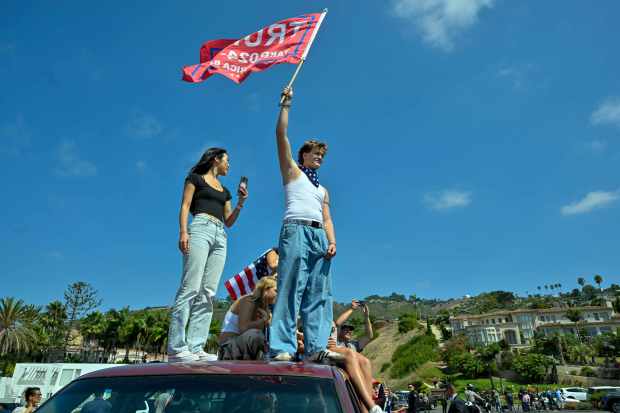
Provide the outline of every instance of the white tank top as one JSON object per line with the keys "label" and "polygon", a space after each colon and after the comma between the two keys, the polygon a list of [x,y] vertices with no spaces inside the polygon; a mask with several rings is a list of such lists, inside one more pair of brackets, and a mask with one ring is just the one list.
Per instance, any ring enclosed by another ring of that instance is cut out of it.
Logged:
{"label": "white tank top", "polygon": [[285,192],[285,210],[284,219],[300,219],[316,221],[323,223],[323,203],[326,192],[324,187],[320,185],[318,188],[314,186],[305,174],[301,172],[298,178],[290,182],[284,186]]}
{"label": "white tank top", "polygon": [[226,312],[221,331],[221,333],[233,333],[238,334],[240,333],[239,324],[239,318],[237,314],[234,314],[230,309]]}

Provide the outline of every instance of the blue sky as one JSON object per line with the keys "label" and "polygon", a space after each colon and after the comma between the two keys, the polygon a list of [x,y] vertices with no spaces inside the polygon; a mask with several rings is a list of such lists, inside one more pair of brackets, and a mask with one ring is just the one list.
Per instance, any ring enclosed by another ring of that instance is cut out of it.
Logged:
{"label": "blue sky", "polygon": [[181,275],[177,217],[184,175],[206,147],[223,146],[230,150],[231,172],[222,182],[234,190],[240,175],[248,175],[251,195],[236,226],[229,231],[229,254],[222,282],[269,246],[276,243],[283,211],[283,198],[275,152],[274,130],[279,92],[295,68],[282,64],[252,76],[239,86],[218,74],[198,86],[180,82],[181,66],[198,63],[199,46],[208,39],[240,37],[278,20],[328,7],[329,13],[297,82],[289,132],[294,147],[310,136],[327,140],[330,150],[319,176],[331,195],[339,249],[332,270],[335,297],[340,300],[394,292],[444,298],[496,289],[533,292],[537,285],[559,282],[572,289],[577,277],[602,274],[607,283],[620,281],[620,175],[620,55],[618,49],[620,3],[609,0],[590,7],[580,1],[432,0],[390,0],[355,4],[347,1],[195,2],[58,2],[8,1],[0,16],[0,171],[4,196],[0,208],[0,296],[15,296],[40,305],[60,297],[69,282],[84,279],[99,289],[105,308],[129,305],[133,308],[171,304]]}

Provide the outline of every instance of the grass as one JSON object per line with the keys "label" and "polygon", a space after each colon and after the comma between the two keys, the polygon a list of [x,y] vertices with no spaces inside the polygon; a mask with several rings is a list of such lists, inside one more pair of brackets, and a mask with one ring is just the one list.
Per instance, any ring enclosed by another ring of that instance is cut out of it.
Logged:
{"label": "grass", "polygon": [[[504,379],[501,379],[501,383],[499,377],[493,377],[493,381],[496,389],[500,389],[502,385],[504,389],[512,389],[513,392],[517,392],[521,387],[526,388],[531,387],[536,388],[540,391],[550,388],[556,389],[559,386],[555,384],[524,384]],[[459,393],[463,393],[467,384],[473,384],[479,392],[480,391],[491,389],[491,383],[489,379],[490,378],[467,379],[460,378],[453,381],[453,383]]]}

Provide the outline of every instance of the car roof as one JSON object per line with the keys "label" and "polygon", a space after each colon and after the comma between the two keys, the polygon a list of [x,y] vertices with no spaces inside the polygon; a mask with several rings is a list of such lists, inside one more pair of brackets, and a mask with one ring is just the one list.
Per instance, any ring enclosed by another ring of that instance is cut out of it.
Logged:
{"label": "car roof", "polygon": [[186,363],[154,363],[127,365],[103,369],[83,375],[79,379],[103,378],[112,377],[158,376],[167,375],[269,375],[302,376],[322,378],[333,378],[335,374],[335,367],[327,365],[304,363],[255,361],[224,361],[202,362],[198,361]]}

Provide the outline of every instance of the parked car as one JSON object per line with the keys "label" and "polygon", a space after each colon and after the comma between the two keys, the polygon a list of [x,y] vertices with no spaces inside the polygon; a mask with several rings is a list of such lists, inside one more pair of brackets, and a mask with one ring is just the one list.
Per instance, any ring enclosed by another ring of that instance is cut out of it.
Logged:
{"label": "parked car", "polygon": [[208,412],[212,413],[281,412],[308,413],[358,413],[362,411],[360,402],[346,373],[337,367],[302,363],[237,361],[239,362],[219,362],[165,363],[134,365],[105,369],[79,377],[40,406],[36,413],[63,413],[78,412],[90,402],[116,413],[153,413]]}
{"label": "parked car", "polygon": [[614,413],[620,413],[620,390],[612,390],[614,391],[609,391],[606,395],[602,397],[600,405],[602,409],[610,411]]}
{"label": "parked car", "polygon": [[587,399],[588,394],[588,390],[584,388],[576,387],[572,387],[568,388],[563,388],[561,389],[566,399],[572,399],[580,401],[586,401]]}

